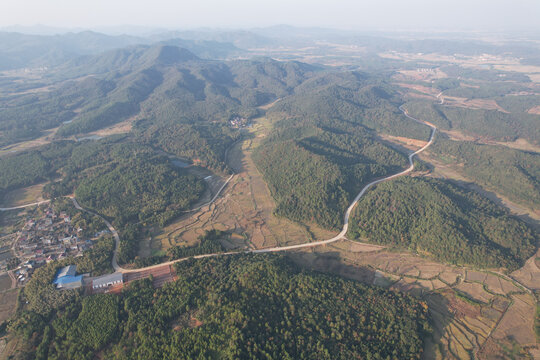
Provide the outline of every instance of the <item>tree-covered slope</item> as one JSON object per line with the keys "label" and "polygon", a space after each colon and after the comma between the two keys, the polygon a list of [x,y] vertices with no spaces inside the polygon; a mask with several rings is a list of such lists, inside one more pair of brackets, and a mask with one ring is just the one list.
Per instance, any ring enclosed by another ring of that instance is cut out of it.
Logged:
{"label": "tree-covered slope", "polygon": [[404,136],[417,139],[425,139],[429,137],[429,129],[424,126],[406,118],[399,109],[401,101],[395,89],[387,84],[381,79],[356,72],[345,72],[335,73],[331,72],[314,75],[296,88],[294,94],[278,102],[270,111],[303,119],[320,120],[333,120],[347,123],[351,126],[360,126],[380,132],[398,136]]}
{"label": "tree-covered slope", "polygon": [[[68,304],[60,305],[44,318],[30,312],[24,315],[31,321],[18,321],[11,327],[12,331],[25,337],[30,357],[56,359],[91,359],[98,354],[103,358],[126,359],[192,359],[196,358],[245,359],[348,359],[352,358],[381,359],[420,359],[423,347],[423,338],[429,330],[426,304],[406,294],[364,285],[337,277],[301,270],[283,257],[264,255],[242,255],[180,262],[176,267],[178,280],[159,289],[153,289],[149,280],[132,283],[121,295],[98,295],[83,299],[75,298]],[[32,330],[45,329],[34,335]],[[36,355],[34,345],[39,349]]]}
{"label": "tree-covered slope", "polygon": [[523,138],[534,144],[540,144],[540,128],[538,124],[540,120],[540,116],[523,112],[518,112],[508,113],[496,110],[472,109],[436,104],[430,101],[410,101],[405,106],[411,115],[420,119],[427,119],[438,127],[443,130],[457,130],[462,132],[467,135],[479,138],[502,141],[513,141],[519,138]]}
{"label": "tree-covered slope", "polygon": [[435,179],[405,177],[380,184],[361,198],[352,215],[348,234],[349,238],[404,248],[433,257],[445,262],[495,268],[502,267],[512,270],[521,266],[525,260],[534,254],[538,239],[538,233],[521,221],[511,216],[503,209],[472,191],[465,190],[445,181]]}
{"label": "tree-covered slope", "polygon": [[337,229],[342,225],[343,214],[349,203],[356,194],[370,179],[398,171],[406,166],[407,162],[404,155],[379,142],[368,132],[362,128],[354,127],[349,128],[348,124],[330,120],[323,122],[305,122],[294,120],[279,122],[275,130],[256,150],[254,154],[255,163],[263,175],[277,204],[275,213],[299,222],[313,222],[328,228]]}
{"label": "tree-covered slope", "polygon": [[519,203],[525,204],[535,209],[540,209],[540,154],[511,149],[501,146],[475,144],[471,142],[454,141],[440,137],[429,149],[429,153],[445,163],[459,164],[459,169],[468,178],[481,185],[486,187]]}

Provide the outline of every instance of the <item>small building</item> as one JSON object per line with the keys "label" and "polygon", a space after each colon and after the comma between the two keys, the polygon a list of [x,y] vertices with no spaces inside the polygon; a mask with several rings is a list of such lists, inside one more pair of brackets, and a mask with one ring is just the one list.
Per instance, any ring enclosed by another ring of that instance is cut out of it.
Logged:
{"label": "small building", "polygon": [[76,275],[76,265],[70,265],[59,269],[52,283],[56,285],[57,289],[73,289],[78,288],[82,286],[82,281],[83,275]]}
{"label": "small building", "polygon": [[122,284],[123,282],[123,274],[119,272],[114,273],[94,278],[92,282],[92,288],[95,289],[105,288],[114,285]]}

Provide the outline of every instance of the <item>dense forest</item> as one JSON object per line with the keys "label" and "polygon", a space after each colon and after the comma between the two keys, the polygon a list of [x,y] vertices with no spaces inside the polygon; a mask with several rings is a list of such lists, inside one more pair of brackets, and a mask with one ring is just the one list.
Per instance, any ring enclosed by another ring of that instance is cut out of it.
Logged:
{"label": "dense forest", "polygon": [[406,118],[399,109],[401,101],[395,88],[387,84],[384,79],[357,72],[343,72],[339,73],[320,74],[307,80],[295,89],[295,94],[280,101],[270,109],[270,113],[275,113],[306,120],[328,121],[345,123],[350,127],[362,127],[397,136],[404,136],[416,139],[425,139],[429,137],[429,128]]}
{"label": "dense forest", "polygon": [[[97,356],[118,359],[178,359],[211,358],[236,359],[347,359],[354,358],[377,359],[420,359],[423,346],[423,338],[430,330],[427,317],[427,304],[401,293],[368,286],[349,280],[299,269],[286,258],[272,255],[243,255],[187,261],[176,265],[178,280],[154,290],[149,279],[133,282],[119,295],[93,295],[83,299],[74,291],[57,292],[61,297],[46,314],[34,311],[37,299],[28,293],[29,303],[8,326],[9,331],[23,338],[26,352],[21,351],[17,358],[56,359],[91,359]],[[54,275],[54,271],[49,271],[49,276],[42,276],[45,281]]]}
{"label": "dense forest", "polygon": [[429,149],[429,153],[446,163],[460,164],[459,170],[468,178],[477,183],[501,194],[516,202],[525,204],[535,209],[540,209],[540,154],[511,149],[501,146],[482,145],[469,142],[454,141],[439,137],[435,143]]}
{"label": "dense forest", "polygon": [[50,198],[74,193],[82,206],[89,208],[110,219],[121,234],[121,242],[119,258],[121,262],[130,262],[136,256],[141,227],[152,224],[162,226],[185,210],[198,200],[206,188],[205,182],[184,170],[174,166],[169,158],[161,155],[151,148],[133,141],[131,137],[116,136],[93,142],[86,142],[72,149],[71,154],[61,169],[63,176],[61,181],[52,183],[45,187],[44,191]]}
{"label": "dense forest", "polygon": [[427,119],[438,127],[443,130],[457,130],[461,131],[465,134],[475,137],[501,141],[513,141],[519,138],[523,138],[534,144],[540,144],[540,127],[538,127],[538,123],[540,116],[523,112],[518,112],[508,113],[496,110],[470,109],[448,106],[434,103],[430,101],[409,101],[405,106],[411,116],[421,119]]}
{"label": "dense forest", "polygon": [[376,140],[371,133],[360,127],[347,128],[347,124],[329,121],[325,122],[303,122],[296,119],[291,119],[277,123],[275,131],[255,150],[254,159],[277,203],[275,214],[301,222],[313,222],[328,228],[337,229],[342,225],[343,214],[350,201],[366,182],[374,178],[395,172],[405,167],[407,163],[404,155]]}
{"label": "dense forest", "polygon": [[472,191],[463,189],[446,181],[429,178],[404,177],[380,184],[361,198],[351,218],[348,236],[353,239],[394,246],[433,257],[438,260],[455,264],[471,265],[480,267],[516,269],[523,265],[524,261],[534,254],[539,237],[538,233],[523,222],[511,216],[502,208]]}

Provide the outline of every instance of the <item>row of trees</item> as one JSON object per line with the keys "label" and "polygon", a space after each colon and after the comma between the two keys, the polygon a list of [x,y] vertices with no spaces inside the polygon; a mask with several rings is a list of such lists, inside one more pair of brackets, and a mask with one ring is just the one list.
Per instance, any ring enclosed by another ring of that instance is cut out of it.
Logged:
{"label": "row of trees", "polygon": [[420,100],[408,102],[405,106],[411,115],[420,119],[427,119],[443,130],[458,130],[472,136],[486,138],[501,141],[512,141],[518,138],[523,138],[534,144],[540,144],[540,131],[538,126],[539,116],[523,112],[506,113],[498,110],[472,109],[435,104],[431,101],[426,101]]}

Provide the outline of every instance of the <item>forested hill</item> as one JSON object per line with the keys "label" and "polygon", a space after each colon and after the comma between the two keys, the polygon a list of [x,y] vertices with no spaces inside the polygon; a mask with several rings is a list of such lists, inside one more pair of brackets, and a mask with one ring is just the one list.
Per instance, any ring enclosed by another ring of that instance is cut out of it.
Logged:
{"label": "forested hill", "polygon": [[446,181],[428,178],[418,178],[405,177],[380,184],[361,198],[352,215],[348,234],[349,238],[408,249],[437,259],[445,262],[495,268],[503,267],[512,270],[519,268],[535,252],[539,234],[522,221],[509,215],[504,209],[470,190],[465,190]]}
{"label": "forested hill", "polygon": [[134,129],[142,141],[170,153],[199,160],[202,165],[224,171],[223,157],[225,148],[236,139],[230,130],[229,120],[235,117],[251,118],[257,114],[256,107],[292,93],[295,88],[319,69],[312,66],[296,62],[280,62],[268,59],[237,61],[214,61],[201,59],[187,50],[171,45],[129,47],[70,62],[62,67],[50,71],[51,76],[61,75],[78,79],[59,83],[44,91],[11,95],[0,98],[0,146],[44,135],[44,130],[58,127],[56,137],[66,137],[90,132],[124,121],[138,119]]}
{"label": "forested hill", "polygon": [[96,357],[122,359],[342,359],[420,359],[423,347],[423,339],[429,332],[427,304],[403,293],[373,287],[337,277],[301,270],[285,258],[271,255],[245,255],[202,259],[183,262],[176,265],[178,280],[159,289],[154,289],[149,279],[133,282],[120,295],[104,294],[81,298],[71,290],[64,291],[61,298],[44,311],[37,293],[48,293],[48,283],[55,273],[53,263],[35,273],[31,286],[25,289],[26,298],[31,302],[24,314],[10,324],[10,329],[23,339],[27,358],[48,359],[91,359]]}
{"label": "forested hill", "polygon": [[275,131],[255,150],[254,159],[258,168],[262,173],[277,203],[276,214],[300,222],[318,224],[329,229],[337,229],[342,226],[343,214],[350,202],[365,184],[375,177],[381,177],[400,170],[405,167],[407,163],[405,155],[377,141],[370,132],[361,127],[351,127],[346,123],[335,121],[301,121],[296,118],[278,123]]}
{"label": "forested hill", "polygon": [[279,102],[270,111],[304,119],[333,120],[348,123],[352,126],[359,126],[393,135],[425,140],[429,135],[429,129],[405,117],[399,109],[401,102],[399,95],[394,88],[387,84],[383,79],[354,71],[347,72],[335,72],[317,74],[297,87],[293,95]]}

